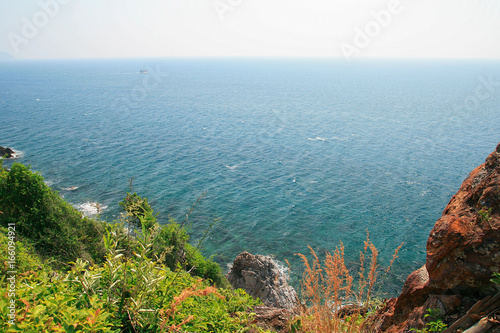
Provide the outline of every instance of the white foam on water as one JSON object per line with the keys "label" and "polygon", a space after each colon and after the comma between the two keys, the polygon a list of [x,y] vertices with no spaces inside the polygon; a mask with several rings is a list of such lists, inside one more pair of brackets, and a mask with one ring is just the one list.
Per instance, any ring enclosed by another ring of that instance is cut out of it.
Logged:
{"label": "white foam on water", "polygon": [[12,157],[13,159],[22,158],[24,155],[25,154],[21,151],[14,151],[13,157]]}
{"label": "white foam on water", "polygon": [[[24,157],[24,153],[21,151],[15,150],[11,148],[13,152],[12,155],[12,157],[8,159],[11,160],[16,159]],[[0,156],[0,159],[3,159],[3,156]]]}
{"label": "white foam on water", "polygon": [[91,217],[89,216],[94,216],[100,214],[106,209],[108,208],[108,206],[99,204],[100,203],[94,202],[86,202],[80,204],[74,205],[75,208],[81,212],[86,216]]}
{"label": "white foam on water", "polygon": [[319,140],[324,142],[324,141],[328,140],[325,138],[317,137],[315,138],[308,138],[308,140],[317,141]]}
{"label": "white foam on water", "polygon": [[61,188],[61,190],[68,191],[73,191],[79,188],[80,187],[74,186],[69,186],[71,187]]}

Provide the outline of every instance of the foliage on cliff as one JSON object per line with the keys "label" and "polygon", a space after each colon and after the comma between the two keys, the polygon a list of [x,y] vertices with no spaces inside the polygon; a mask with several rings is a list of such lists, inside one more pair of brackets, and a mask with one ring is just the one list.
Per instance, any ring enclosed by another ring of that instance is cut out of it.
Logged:
{"label": "foliage on cliff", "polygon": [[29,240],[38,254],[47,259],[52,259],[52,264],[58,266],[63,265],[67,262],[79,258],[99,262],[103,260],[105,252],[102,242],[102,236],[104,232],[104,227],[103,223],[84,217],[73,207],[65,201],[45,184],[43,178],[39,173],[30,171],[28,167],[18,163],[14,163],[9,171],[0,165],[0,226],[6,227],[11,223],[15,223],[16,236]]}
{"label": "foliage on cliff", "polygon": [[[16,237],[32,245],[35,251],[43,259],[50,260],[52,268],[61,269],[65,267],[67,262],[74,261],[78,258],[99,264],[104,261],[106,252],[103,242],[103,237],[107,223],[85,217],[44,183],[44,179],[39,173],[31,171],[29,167],[19,163],[14,163],[9,171],[0,165],[0,226],[6,227],[11,223],[15,224]],[[123,234],[133,233],[134,229],[141,228],[142,222],[149,231],[154,229],[153,248],[150,259],[167,249],[162,262],[173,271],[179,266],[195,275],[210,280],[219,286],[228,286],[227,282],[219,266],[213,261],[202,256],[199,249],[189,243],[189,236],[185,228],[172,219],[162,226],[158,224],[157,217],[146,198],[142,198],[135,193],[128,193],[120,205],[125,211],[116,223]],[[126,256],[132,255],[129,250],[136,245],[136,237],[122,237],[122,245]]]}
{"label": "foliage on cliff", "polygon": [[[198,248],[188,243],[189,237],[184,227],[173,220],[162,226],[157,221],[153,210],[146,200],[135,193],[128,193],[123,202],[124,213],[116,223],[110,224],[84,217],[45,184],[41,175],[18,163],[14,163],[10,171],[0,166],[0,243],[1,247],[0,310],[0,321],[5,332],[166,332],[182,330],[188,332],[243,332],[248,329],[252,315],[249,309],[258,302],[242,291],[214,287],[227,285],[219,266],[202,256]],[[8,326],[11,312],[7,277],[15,276],[15,325]],[[13,275],[8,252],[9,237],[7,227],[15,226],[15,268],[17,272]]]}
{"label": "foliage on cliff", "polygon": [[[161,258],[154,260],[150,259],[153,234],[144,228],[136,237],[137,241],[131,251],[133,255],[129,257],[123,255],[124,249],[118,244],[123,244],[121,227],[117,225],[109,225],[103,238],[106,254],[105,263],[93,264],[79,258],[74,262],[70,271],[64,272],[53,270],[49,267],[24,266],[32,269],[16,275],[15,308],[15,325],[8,326],[9,316],[8,300],[4,296],[0,300],[0,320],[6,332],[172,332],[178,330],[189,332],[241,332],[245,331],[252,316],[248,311],[257,302],[240,290],[235,291],[211,286],[209,282],[193,277],[182,269],[174,272],[163,264]],[[0,295],[7,295],[5,275],[1,279]],[[2,248],[6,248],[6,237],[0,237]],[[17,248],[21,249],[24,245],[18,244]]]}

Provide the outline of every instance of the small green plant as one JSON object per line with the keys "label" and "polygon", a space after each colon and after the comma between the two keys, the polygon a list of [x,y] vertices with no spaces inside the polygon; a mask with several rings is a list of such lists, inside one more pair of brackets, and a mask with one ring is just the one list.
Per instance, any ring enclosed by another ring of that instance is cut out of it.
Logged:
{"label": "small green plant", "polygon": [[424,315],[424,318],[429,318],[430,322],[427,323],[425,328],[423,329],[419,329],[411,328],[413,329],[409,330],[417,333],[436,332],[442,332],[447,328],[447,324],[445,323],[440,319],[441,311],[440,309],[433,309],[429,308],[428,310],[427,308],[427,314]]}
{"label": "small green plant", "polygon": [[478,212],[480,221],[483,223],[487,222],[490,226],[491,228],[491,222],[492,216],[491,218],[492,208],[487,209],[484,207]]}
{"label": "small green plant", "polygon": [[142,224],[148,229],[152,228],[156,222],[156,218],[158,214],[155,214],[152,208],[148,202],[148,199],[140,197],[136,192],[132,192],[133,188],[133,177],[130,181],[130,192],[127,192],[126,197],[118,204],[123,208],[125,212],[122,216],[122,220],[124,220],[129,226],[129,228],[136,228],[140,229],[142,227],[141,222],[142,218]]}
{"label": "small green plant", "polygon": [[302,323],[300,319],[295,319],[290,325],[290,329],[291,333],[301,333],[302,331]]}
{"label": "small green plant", "polygon": [[494,272],[496,273],[493,273],[492,279],[490,281],[496,284],[499,284],[500,286],[500,273],[498,272]]}

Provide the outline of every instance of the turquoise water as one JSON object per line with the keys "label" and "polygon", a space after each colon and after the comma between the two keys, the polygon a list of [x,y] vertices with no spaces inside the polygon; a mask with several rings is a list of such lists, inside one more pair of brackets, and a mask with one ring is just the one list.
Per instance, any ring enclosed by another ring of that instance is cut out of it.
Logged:
{"label": "turquoise water", "polygon": [[[407,275],[425,262],[425,243],[434,223],[467,174],[484,160],[500,140],[500,65],[492,61],[368,61],[350,64],[339,61],[296,59],[138,59],[134,60],[89,60],[0,62],[0,144],[23,152],[20,161],[41,172],[48,183],[71,203],[90,214],[96,211],[89,203],[98,202],[103,209],[101,217],[111,221],[120,214],[118,203],[127,191],[132,176],[136,192],[149,199],[163,223],[170,217],[181,220],[202,193],[208,192],[188,218],[193,241],[199,239],[210,222],[220,219],[204,243],[203,252],[225,266],[241,251],[272,255],[281,260],[288,259],[297,273],[301,267],[295,252],[306,253],[308,244],[320,253],[331,250],[343,240],[349,263],[353,267],[368,229],[371,239],[381,252],[381,265],[387,264],[394,250],[401,242],[405,244],[384,288],[391,293],[398,291]],[[481,88],[480,99],[474,94]],[[145,67],[150,72],[140,74]]]}

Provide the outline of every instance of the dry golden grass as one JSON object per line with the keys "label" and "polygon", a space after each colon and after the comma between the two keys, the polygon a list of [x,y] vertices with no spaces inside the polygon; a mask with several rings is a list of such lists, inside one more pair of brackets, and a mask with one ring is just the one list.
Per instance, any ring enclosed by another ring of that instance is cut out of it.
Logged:
{"label": "dry golden grass", "polygon": [[[305,332],[324,333],[341,332],[359,332],[364,319],[359,314],[369,308],[372,295],[373,288],[377,279],[377,267],[378,251],[371,241],[367,231],[367,237],[364,243],[364,249],[360,252],[357,288],[353,286],[354,277],[346,266],[344,258],[344,247],[342,243],[331,253],[327,251],[323,263],[313,249],[309,247],[312,258],[312,262],[303,254],[297,254],[303,261],[305,268],[302,281],[302,307],[296,321],[300,321],[300,331]],[[339,316],[339,310],[347,304],[355,304],[349,318]],[[385,271],[384,278],[389,271],[403,243],[395,251],[389,266]]]}

